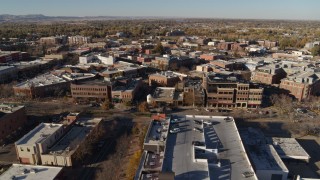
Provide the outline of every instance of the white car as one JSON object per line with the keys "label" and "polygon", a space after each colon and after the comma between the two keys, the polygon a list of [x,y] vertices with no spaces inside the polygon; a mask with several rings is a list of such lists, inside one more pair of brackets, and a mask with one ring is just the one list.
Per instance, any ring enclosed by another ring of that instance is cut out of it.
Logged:
{"label": "white car", "polygon": [[203,130],[202,128],[195,127],[194,130],[195,131],[201,132],[202,134]]}
{"label": "white car", "polygon": [[170,130],[170,133],[176,133],[180,132],[180,129],[178,128],[174,128]]}
{"label": "white car", "polygon": [[212,122],[210,121],[203,121],[203,123],[208,125],[212,125]]}

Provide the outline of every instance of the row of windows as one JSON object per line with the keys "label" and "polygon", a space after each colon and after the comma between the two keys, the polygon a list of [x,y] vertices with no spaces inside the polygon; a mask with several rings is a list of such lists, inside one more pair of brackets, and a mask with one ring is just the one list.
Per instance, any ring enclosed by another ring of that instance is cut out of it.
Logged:
{"label": "row of windows", "polygon": [[[20,147],[20,151],[24,151],[23,147]],[[30,152],[30,150],[31,149],[27,148],[27,152]]]}
{"label": "row of windows", "polygon": [[248,92],[239,92],[236,94],[241,95],[248,95]]}
{"label": "row of windows", "polygon": [[164,84],[165,82],[165,80],[156,79],[152,79],[151,81],[155,81],[155,82]]}
{"label": "row of windows", "polygon": [[218,94],[233,94],[233,92],[218,92]]}
{"label": "row of windows", "polygon": [[208,100],[233,100],[233,98],[231,97],[208,97]]}
{"label": "row of windows", "polygon": [[281,84],[283,85],[287,85],[295,87],[302,87],[305,85],[301,84],[297,84],[292,82],[283,82]]}
{"label": "row of windows", "polygon": [[244,87],[240,86],[239,88],[238,86],[238,90],[249,90],[249,87]]}
{"label": "row of windows", "polygon": [[249,99],[247,98],[237,98],[237,100],[246,101]]}
{"label": "row of windows", "polygon": [[79,90],[84,91],[107,91],[107,88],[72,88],[73,91]]}
{"label": "row of windows", "polygon": [[89,95],[100,96],[103,95],[101,96],[105,96],[108,94],[106,93],[101,93],[87,92],[75,92],[71,94],[74,95]]}
{"label": "row of windows", "polygon": [[262,95],[262,93],[256,92],[250,92],[250,95]]}
{"label": "row of windows", "polygon": [[249,101],[261,101],[261,98],[249,98]]}

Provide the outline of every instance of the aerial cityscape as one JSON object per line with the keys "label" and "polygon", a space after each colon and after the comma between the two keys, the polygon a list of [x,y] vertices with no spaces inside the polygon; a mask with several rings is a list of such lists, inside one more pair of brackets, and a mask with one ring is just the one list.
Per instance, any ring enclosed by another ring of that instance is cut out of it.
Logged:
{"label": "aerial cityscape", "polygon": [[232,1],[203,0],[167,1],[128,0],[120,1],[49,1],[31,0],[27,2],[13,0],[9,2],[2,2],[0,8],[0,180],[320,180],[320,2],[308,0]]}

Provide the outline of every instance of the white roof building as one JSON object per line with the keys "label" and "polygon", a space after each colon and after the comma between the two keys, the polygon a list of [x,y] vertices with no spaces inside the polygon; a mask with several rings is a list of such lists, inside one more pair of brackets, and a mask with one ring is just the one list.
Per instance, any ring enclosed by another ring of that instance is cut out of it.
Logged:
{"label": "white roof building", "polygon": [[31,165],[13,164],[9,169],[0,175],[0,179],[5,180],[42,180],[44,179],[49,180],[53,180],[57,178],[61,172],[63,167],[40,166]]}

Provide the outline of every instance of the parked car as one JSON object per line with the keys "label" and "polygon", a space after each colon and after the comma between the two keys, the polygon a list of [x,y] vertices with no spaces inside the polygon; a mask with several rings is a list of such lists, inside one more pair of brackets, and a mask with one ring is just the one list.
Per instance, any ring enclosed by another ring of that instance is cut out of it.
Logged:
{"label": "parked car", "polygon": [[205,142],[197,141],[192,141],[192,144],[195,146],[205,146]]}
{"label": "parked car", "polygon": [[170,133],[176,133],[180,132],[180,128],[172,128],[174,129],[170,129]]}
{"label": "parked car", "polygon": [[178,119],[171,119],[171,121],[169,122],[174,123],[178,123]]}
{"label": "parked car", "polygon": [[208,125],[212,125],[212,122],[210,121],[204,121],[203,123]]}
{"label": "parked car", "polygon": [[197,131],[201,132],[202,134],[203,130],[202,128],[195,127],[194,130]]}
{"label": "parked car", "polygon": [[194,120],[195,124],[202,125],[203,121],[204,120]]}

